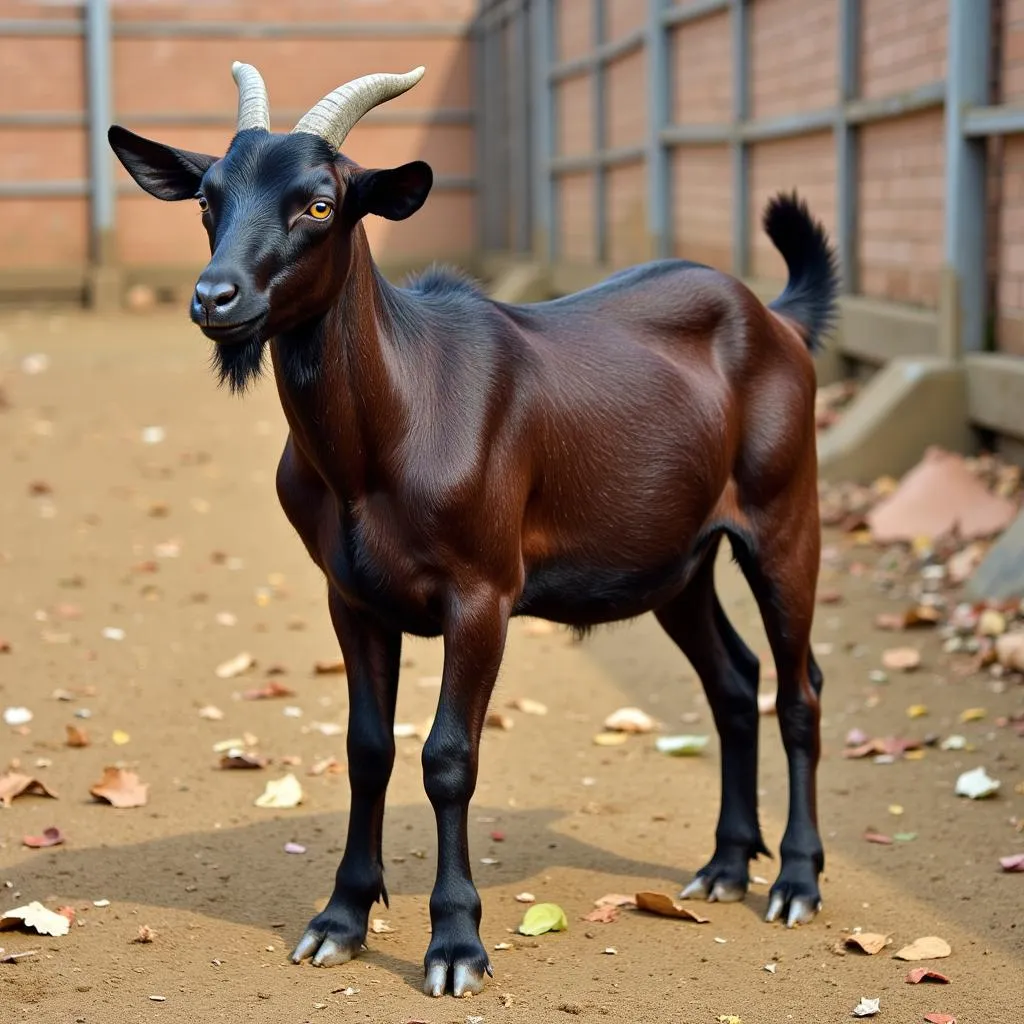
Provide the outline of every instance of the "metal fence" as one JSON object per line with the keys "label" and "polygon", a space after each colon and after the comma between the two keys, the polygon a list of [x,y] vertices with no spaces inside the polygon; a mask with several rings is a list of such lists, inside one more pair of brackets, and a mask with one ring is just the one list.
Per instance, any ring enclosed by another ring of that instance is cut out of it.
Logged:
{"label": "metal fence", "polygon": [[[673,254],[670,160],[675,148],[724,144],[731,150],[732,267],[736,276],[749,277],[750,153],[754,144],[831,130],[835,149],[835,232],[846,294],[858,295],[858,139],[864,126],[926,110],[944,110],[945,138],[943,290],[934,346],[950,354],[979,352],[992,346],[986,264],[991,245],[986,230],[987,143],[990,136],[1024,132],[1024,106],[989,106],[993,76],[993,25],[997,25],[1001,0],[948,0],[946,76],[897,94],[869,99],[860,96],[858,73],[861,51],[861,0],[837,0],[836,101],[822,109],[752,120],[749,69],[749,18],[754,0],[645,0],[647,23],[609,42],[604,32],[609,0],[483,0],[475,25],[480,121],[480,244],[485,251],[528,253],[554,267],[564,260],[559,214],[564,176],[582,171],[593,173],[594,264],[607,267],[608,171],[632,163],[645,166],[647,225],[651,258]],[[726,11],[731,23],[732,118],[724,123],[672,123],[670,36],[688,25]],[[645,105],[649,128],[643,144],[614,148],[606,146],[607,78],[611,66],[637,51],[646,51]],[[556,92],[561,83],[589,75],[592,148],[587,155],[559,153]],[[557,62],[559,24],[569,3],[590,4],[591,47],[589,54]],[[869,353],[884,362],[883,350]]]}

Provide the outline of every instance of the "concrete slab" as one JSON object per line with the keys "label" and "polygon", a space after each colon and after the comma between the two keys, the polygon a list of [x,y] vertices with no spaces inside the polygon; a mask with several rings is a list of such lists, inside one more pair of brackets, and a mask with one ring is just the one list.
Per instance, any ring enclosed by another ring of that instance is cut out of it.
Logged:
{"label": "concrete slab", "polygon": [[966,376],[963,367],[937,357],[905,357],[892,360],[872,377],[836,425],[820,435],[818,443],[819,475],[823,480],[847,480],[866,484],[882,475],[900,476],[915,465],[930,445],[965,453],[971,452],[973,440],[968,422]]}
{"label": "concrete slab", "polygon": [[1024,512],[1022,512],[1003,535],[994,543],[981,563],[966,583],[965,590],[967,597],[973,601],[991,599],[999,601],[1024,597]]}

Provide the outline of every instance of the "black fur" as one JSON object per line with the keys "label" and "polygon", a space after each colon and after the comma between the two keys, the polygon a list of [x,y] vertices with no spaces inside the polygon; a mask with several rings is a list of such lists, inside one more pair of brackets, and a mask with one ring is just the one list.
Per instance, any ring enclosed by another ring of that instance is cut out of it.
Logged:
{"label": "black fur", "polygon": [[789,276],[785,289],[768,307],[794,320],[803,327],[806,344],[812,352],[822,347],[822,337],[830,332],[837,319],[840,278],[837,256],[821,223],[812,217],[805,203],[794,194],[779,193],[769,202],[763,217],[764,230],[784,258]]}

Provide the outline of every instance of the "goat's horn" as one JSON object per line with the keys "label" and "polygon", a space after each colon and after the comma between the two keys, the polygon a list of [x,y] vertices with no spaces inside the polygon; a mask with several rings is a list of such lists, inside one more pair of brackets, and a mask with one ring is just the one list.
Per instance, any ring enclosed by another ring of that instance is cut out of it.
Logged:
{"label": "goat's horn", "polygon": [[270,119],[269,100],[266,86],[262,77],[254,66],[236,61],[232,65],[232,75],[239,91],[237,131],[254,128],[270,131]]}
{"label": "goat's horn", "polygon": [[423,76],[425,68],[421,66],[406,74],[394,74],[380,73],[363,76],[337,88],[322,99],[298,122],[293,131],[316,135],[324,139],[335,149],[339,149],[354,125],[371,109],[402,94],[414,86]]}

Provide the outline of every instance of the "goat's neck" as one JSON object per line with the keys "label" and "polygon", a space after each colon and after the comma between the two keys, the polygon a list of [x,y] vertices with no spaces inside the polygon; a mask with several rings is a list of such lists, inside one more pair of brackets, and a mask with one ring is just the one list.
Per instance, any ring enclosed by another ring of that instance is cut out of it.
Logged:
{"label": "goat's neck", "polygon": [[317,321],[276,339],[271,348],[280,399],[297,447],[339,497],[353,499],[382,484],[380,477],[394,461],[405,419],[400,352],[387,328],[394,305],[407,300],[380,275],[373,262],[363,230],[359,225],[354,233],[351,270],[336,303]]}

